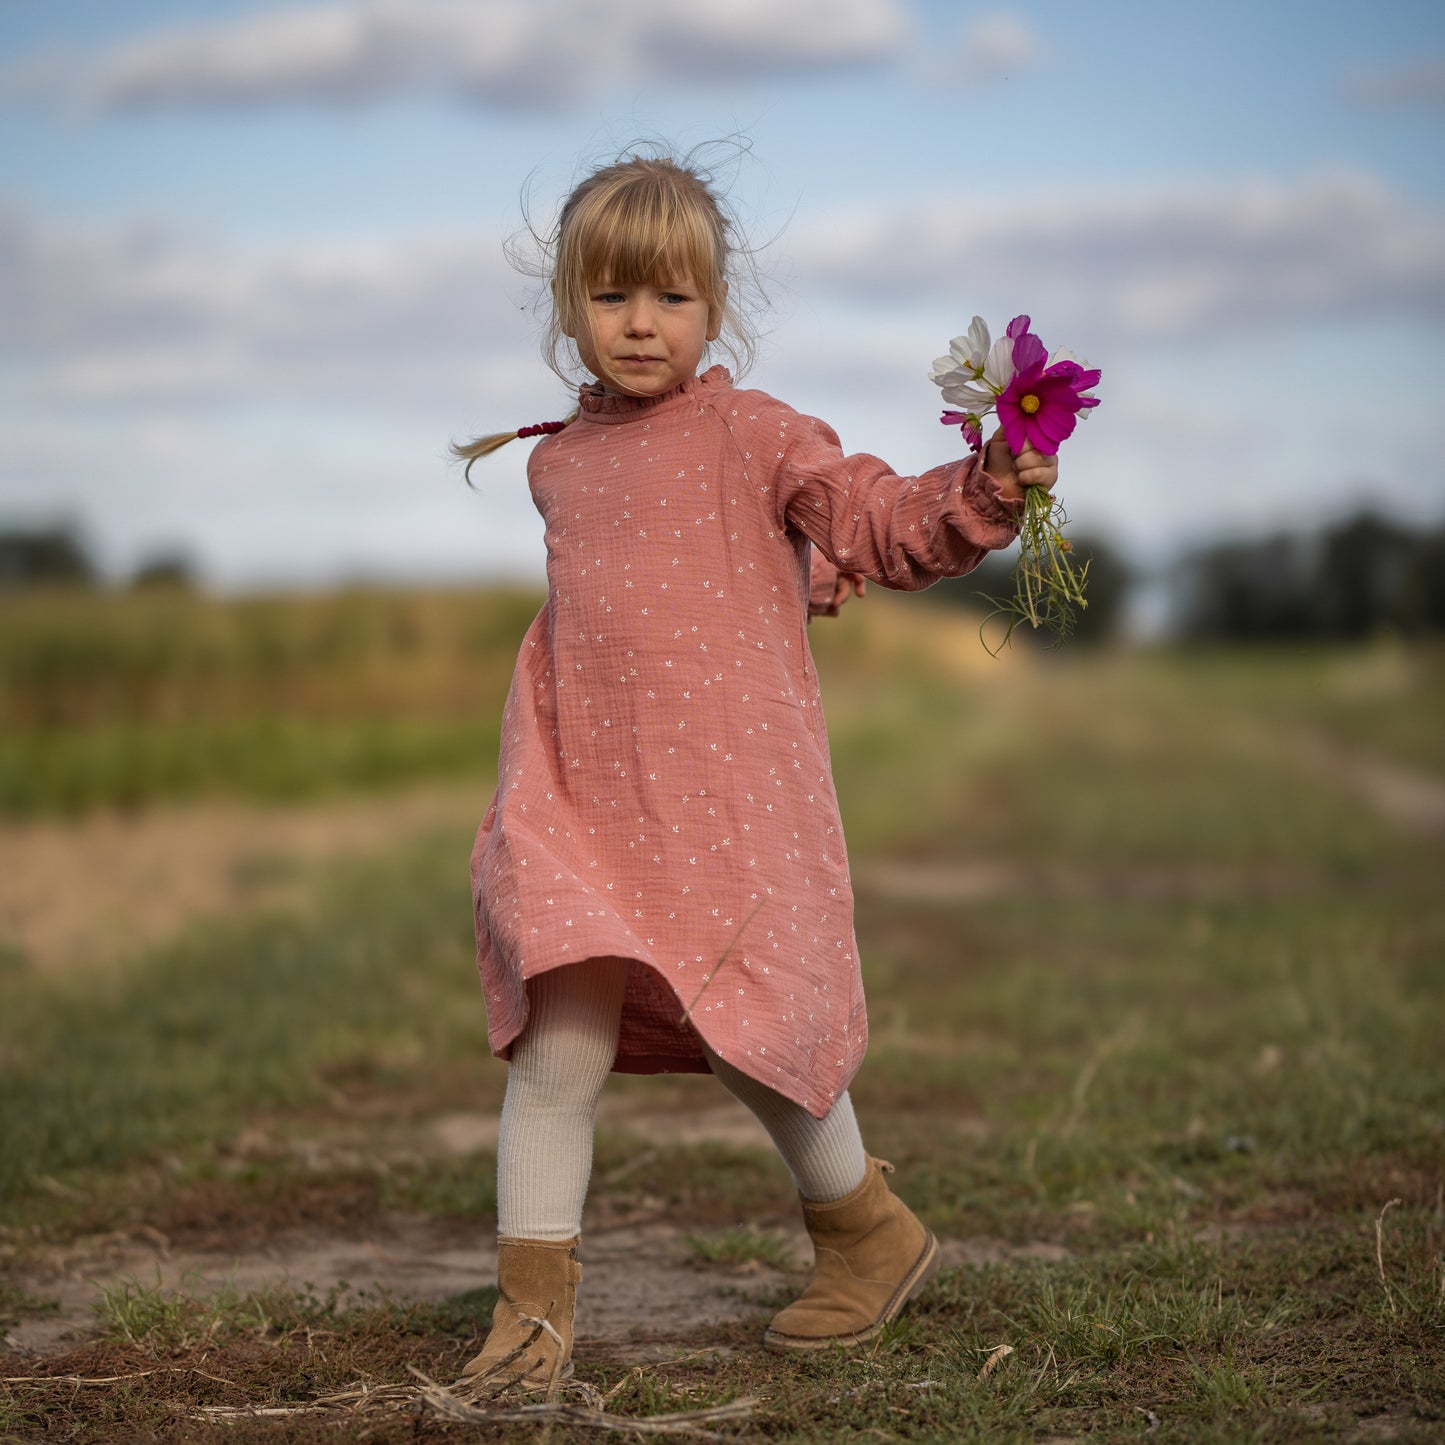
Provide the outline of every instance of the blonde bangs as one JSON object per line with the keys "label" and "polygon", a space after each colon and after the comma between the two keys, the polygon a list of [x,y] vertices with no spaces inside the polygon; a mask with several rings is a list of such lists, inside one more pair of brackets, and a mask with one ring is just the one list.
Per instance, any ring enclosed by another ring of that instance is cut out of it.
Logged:
{"label": "blonde bangs", "polygon": [[587,334],[591,324],[590,290],[604,281],[621,285],[690,284],[709,307],[710,318],[722,326],[720,345],[739,370],[746,370],[754,352],[751,331],[730,302],[729,273],[734,255],[727,215],[701,175],[669,158],[635,155],[592,174],[575,189],[563,207],[550,243],[552,312],[542,348],[554,370],[565,377],[571,368],[560,363],[566,338]]}
{"label": "blonde bangs", "polygon": [[594,213],[574,216],[571,228],[576,241],[578,269],[591,282],[608,281],[623,285],[691,282],[711,304],[720,298],[722,274],[721,241],[713,226],[670,188],[633,186],[608,206],[609,197],[597,196],[597,205],[584,208]]}

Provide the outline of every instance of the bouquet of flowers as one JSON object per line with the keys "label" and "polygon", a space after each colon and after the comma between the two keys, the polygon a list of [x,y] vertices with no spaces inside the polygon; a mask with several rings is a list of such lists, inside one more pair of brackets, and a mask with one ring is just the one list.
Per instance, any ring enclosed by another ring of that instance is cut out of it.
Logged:
{"label": "bouquet of flowers", "polygon": [[[1017,455],[1030,445],[1043,455],[1053,455],[1099,400],[1092,392],[1102,375],[1062,348],[1050,354],[1030,328],[1030,317],[1021,314],[1009,323],[1005,335],[992,342],[986,322],[976,315],[966,335],[951,340],[948,355],[935,361],[930,376],[952,409],[943,411],[942,424],[959,426],[972,451],[983,450],[983,419],[995,413],[1010,450]],[[1027,487],[1013,599],[997,603],[997,611],[1009,619],[1003,647],[1020,621],[1047,628],[1061,639],[1073,630],[1077,609],[1087,606],[1084,593],[1088,567],[1076,568],[1069,555],[1072,549],[1062,530],[1068,519],[1061,504],[1042,486]]]}

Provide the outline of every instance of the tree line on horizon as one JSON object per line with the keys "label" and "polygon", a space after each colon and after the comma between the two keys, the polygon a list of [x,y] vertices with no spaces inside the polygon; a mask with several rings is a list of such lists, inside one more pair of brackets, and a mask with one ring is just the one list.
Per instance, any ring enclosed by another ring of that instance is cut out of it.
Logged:
{"label": "tree line on horizon", "polygon": [[[1360,640],[1388,631],[1411,637],[1445,633],[1445,526],[1412,530],[1367,509],[1345,519],[1307,530],[1284,531],[1262,538],[1218,540],[1188,552],[1161,578],[1169,599],[1168,635],[1180,641],[1254,642]],[[46,587],[97,590],[110,586],[76,526],[62,523],[35,527],[0,526],[0,596]],[[1076,558],[1089,561],[1088,608],[1080,615],[1073,641],[1086,645],[1114,640],[1121,632],[1132,592],[1143,578],[1112,546],[1094,538],[1075,540]],[[925,594],[934,600],[977,609],[1011,592],[1012,557],[995,554],[966,577],[946,580]],[[200,588],[200,575],[188,556],[175,551],[155,554],[137,566],[122,586]]]}

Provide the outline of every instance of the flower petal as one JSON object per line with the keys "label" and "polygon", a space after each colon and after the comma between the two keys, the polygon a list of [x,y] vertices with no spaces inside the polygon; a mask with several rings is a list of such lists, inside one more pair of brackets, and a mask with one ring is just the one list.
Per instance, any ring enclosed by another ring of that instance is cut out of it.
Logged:
{"label": "flower petal", "polygon": [[991,348],[985,363],[983,380],[988,387],[997,392],[1002,392],[1012,379],[1016,370],[1013,359],[1014,342],[1012,338],[1004,337],[996,341]]}
{"label": "flower petal", "polygon": [[976,371],[983,366],[991,346],[990,330],[982,317],[975,315],[972,320],[966,338],[970,363]]}
{"label": "flower petal", "polygon": [[1047,360],[1047,354],[1041,341],[1034,333],[1026,332],[1013,339],[1013,359],[1015,366],[1020,372],[1036,368],[1041,372]]}
{"label": "flower petal", "polygon": [[980,415],[992,409],[995,402],[995,395],[991,390],[972,384],[956,381],[940,384],[943,400],[962,411]]}

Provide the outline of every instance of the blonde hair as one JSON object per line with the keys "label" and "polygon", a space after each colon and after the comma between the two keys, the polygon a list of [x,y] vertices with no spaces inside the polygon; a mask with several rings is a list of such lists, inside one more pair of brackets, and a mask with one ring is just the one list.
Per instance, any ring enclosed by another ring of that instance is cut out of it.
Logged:
{"label": "blonde hair", "polygon": [[[748,249],[741,244],[735,223],[694,151],[678,159],[659,147],[633,148],[615,161],[592,172],[566,197],[552,231],[544,236],[528,228],[540,259],[530,264],[514,252],[513,261],[545,282],[544,302],[550,302],[542,340],[543,359],[563,381],[573,385],[586,374],[572,338],[591,329],[590,288],[601,280],[627,285],[690,281],[708,305],[710,322],[720,328],[716,346],[728,356],[738,377],[750,369],[756,350],[756,334],[734,299],[740,289],[756,295],[760,290]],[[471,463],[517,438],[517,431],[491,434],[451,448],[453,455],[465,461],[468,481]]]}

